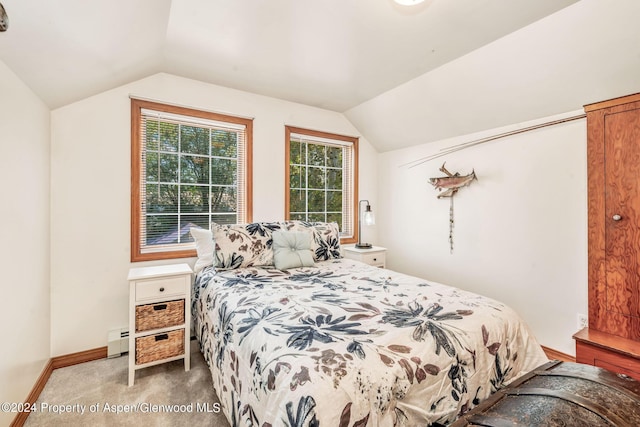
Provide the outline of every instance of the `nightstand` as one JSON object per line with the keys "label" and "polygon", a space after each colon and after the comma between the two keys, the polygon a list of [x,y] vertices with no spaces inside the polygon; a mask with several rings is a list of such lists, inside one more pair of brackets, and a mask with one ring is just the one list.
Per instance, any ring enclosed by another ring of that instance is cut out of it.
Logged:
{"label": "nightstand", "polygon": [[368,249],[363,249],[357,248],[353,245],[343,246],[343,254],[345,258],[353,259],[376,267],[385,268],[386,262],[386,255],[387,249],[383,247],[373,246]]}
{"label": "nightstand", "polygon": [[192,271],[188,264],[175,264],[149,267],[131,268],[128,277],[130,290],[129,311],[129,358],[128,385],[133,386],[136,370],[170,361],[184,359],[185,372],[190,370],[190,300]]}

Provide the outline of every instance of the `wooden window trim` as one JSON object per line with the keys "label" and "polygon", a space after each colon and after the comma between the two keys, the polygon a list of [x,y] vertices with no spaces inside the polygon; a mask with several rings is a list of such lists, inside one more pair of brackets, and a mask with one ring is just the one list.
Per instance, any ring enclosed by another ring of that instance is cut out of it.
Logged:
{"label": "wooden window trim", "polygon": [[133,98],[131,98],[131,240],[131,262],[173,259],[193,257],[197,256],[196,249],[188,249],[171,251],[142,253],[140,243],[141,231],[139,227],[142,211],[140,197],[141,179],[140,175],[141,167],[139,160],[141,158],[140,131],[139,123],[142,109],[149,109],[158,111],[245,125],[246,129],[245,148],[245,185],[244,194],[246,195],[245,208],[247,222],[252,221],[253,203],[253,167],[252,154],[253,120],[245,118],[232,116],[184,107]]}
{"label": "wooden window trim", "polygon": [[359,200],[358,191],[359,186],[358,181],[359,154],[358,147],[359,138],[355,137],[320,131],[307,129],[285,125],[285,159],[284,163],[285,173],[285,218],[288,219],[290,215],[290,177],[289,173],[290,153],[290,139],[292,133],[302,134],[314,137],[344,141],[352,143],[353,155],[353,216],[352,220],[353,224],[353,235],[350,237],[340,238],[340,243],[345,244],[356,243],[358,234],[358,204]]}

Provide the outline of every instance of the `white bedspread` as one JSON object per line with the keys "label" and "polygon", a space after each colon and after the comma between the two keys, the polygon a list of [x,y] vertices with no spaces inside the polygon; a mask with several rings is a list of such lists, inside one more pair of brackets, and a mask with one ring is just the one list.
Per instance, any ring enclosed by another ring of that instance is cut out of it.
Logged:
{"label": "white bedspread", "polygon": [[213,268],[205,269],[196,279],[193,304],[195,331],[213,376],[213,383],[231,426],[336,426],[421,426],[447,423],[517,377],[546,362],[547,358],[527,327],[512,309],[497,301],[458,289],[345,259],[317,263],[316,267],[295,269],[285,272],[273,269],[248,268],[216,272]]}

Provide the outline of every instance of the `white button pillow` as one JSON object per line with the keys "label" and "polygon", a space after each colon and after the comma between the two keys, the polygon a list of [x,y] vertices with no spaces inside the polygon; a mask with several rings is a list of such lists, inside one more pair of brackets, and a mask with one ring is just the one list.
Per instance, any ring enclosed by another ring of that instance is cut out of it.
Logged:
{"label": "white button pillow", "polygon": [[285,270],[298,267],[309,267],[314,266],[313,254],[311,248],[312,233],[306,232],[296,232],[274,231],[272,235],[273,242],[274,260],[275,267],[280,270]]}

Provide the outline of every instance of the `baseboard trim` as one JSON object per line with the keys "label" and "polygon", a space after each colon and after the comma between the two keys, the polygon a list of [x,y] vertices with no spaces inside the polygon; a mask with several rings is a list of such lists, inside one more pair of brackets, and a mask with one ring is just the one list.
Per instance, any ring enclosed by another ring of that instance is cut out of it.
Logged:
{"label": "baseboard trim", "polygon": [[[51,358],[48,361],[33,387],[25,402],[31,405],[35,404],[51,375],[53,370],[73,365],[106,358],[108,350],[106,346],[98,348]],[[22,427],[26,421],[30,413],[28,412],[19,412],[10,425],[10,427]]]}
{"label": "baseboard trim", "polygon": [[84,351],[65,355],[52,358],[53,369],[56,369],[96,360],[107,358],[108,349],[107,346],[98,348]]}
{"label": "baseboard trim", "polygon": [[[53,364],[52,359],[49,359],[44,368],[33,387],[30,393],[24,403],[34,404],[37,400],[40,394],[44,388],[53,370]],[[14,419],[10,425],[10,427],[22,427],[26,421],[29,415],[29,412],[19,412]]]}
{"label": "baseboard trim", "polygon": [[558,351],[544,346],[542,346],[542,348],[549,359],[556,360],[558,360],[566,362],[576,362],[576,358],[567,354]]}

